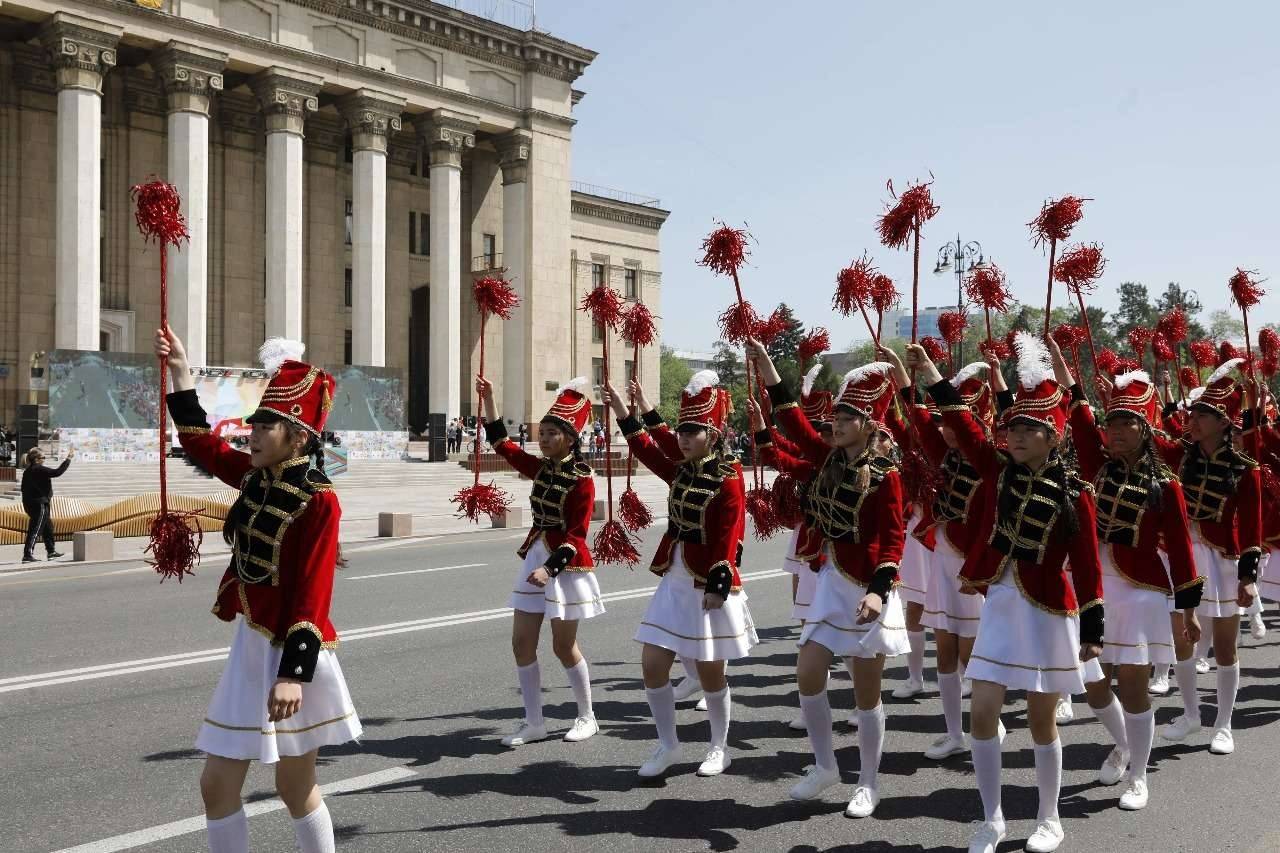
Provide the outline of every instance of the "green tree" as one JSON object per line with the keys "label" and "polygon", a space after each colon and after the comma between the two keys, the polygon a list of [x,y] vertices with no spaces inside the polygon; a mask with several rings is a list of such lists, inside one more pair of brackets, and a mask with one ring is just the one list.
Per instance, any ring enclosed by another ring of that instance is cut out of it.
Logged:
{"label": "green tree", "polygon": [[1157,301],[1157,310],[1160,316],[1178,307],[1182,308],[1188,319],[1188,340],[1194,340],[1203,338],[1207,336],[1207,329],[1198,321],[1203,306],[1197,295],[1193,292],[1185,289],[1175,282],[1170,282]]}
{"label": "green tree", "polygon": [[1112,332],[1118,341],[1125,342],[1129,331],[1136,327],[1154,328],[1159,318],[1159,312],[1150,297],[1147,287],[1142,282],[1121,282],[1118,289],[1120,300],[1119,309],[1112,315]]}
{"label": "green tree", "polygon": [[803,337],[805,328],[803,323],[797,319],[788,305],[784,302],[779,304],[777,313],[788,321],[787,329],[778,336],[767,348],[771,358],[776,362],[789,361],[795,362],[798,348]]}
{"label": "green tree", "polygon": [[1218,309],[1211,312],[1208,319],[1209,325],[1208,334],[1213,340],[1218,341],[1231,339],[1238,340],[1243,338],[1244,334],[1243,322],[1238,312],[1224,309]]}
{"label": "green tree", "polygon": [[714,346],[715,354],[711,364],[711,369],[717,372],[722,386],[728,387],[742,380],[744,367],[742,358],[736,348],[723,341],[717,341]]}
{"label": "green tree", "polygon": [[681,391],[687,384],[693,372],[684,361],[675,356],[674,352],[670,347],[662,346],[660,350],[660,378],[658,411],[670,425],[677,422]]}

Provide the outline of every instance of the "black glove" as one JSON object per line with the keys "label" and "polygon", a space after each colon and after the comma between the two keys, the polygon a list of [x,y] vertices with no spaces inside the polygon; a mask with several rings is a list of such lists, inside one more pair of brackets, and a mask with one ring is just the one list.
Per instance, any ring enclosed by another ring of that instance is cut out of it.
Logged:
{"label": "black glove", "polygon": [[890,564],[877,568],[870,583],[867,587],[867,593],[879,595],[883,602],[887,597],[898,574],[898,566]]}
{"label": "black glove", "polygon": [[552,578],[557,577],[566,567],[576,552],[576,549],[569,545],[563,545],[551,552],[543,566]]}
{"label": "black glove", "polygon": [[1253,583],[1257,581],[1258,575],[1258,569],[1261,555],[1259,551],[1255,550],[1250,550],[1241,555],[1238,561],[1238,579],[1243,582],[1248,583]]}
{"label": "black glove", "polygon": [[1196,582],[1184,588],[1175,591],[1174,596],[1174,605],[1176,610],[1184,610],[1196,608],[1201,601],[1204,585],[1202,577]]}
{"label": "black glove", "polygon": [[1082,644],[1094,644],[1101,645],[1103,642],[1105,618],[1104,613],[1104,606],[1099,603],[1088,608],[1080,613],[1080,640]]}
{"label": "black glove", "polygon": [[705,588],[706,594],[714,594],[727,599],[732,589],[733,572],[730,566],[721,562],[709,571]]}

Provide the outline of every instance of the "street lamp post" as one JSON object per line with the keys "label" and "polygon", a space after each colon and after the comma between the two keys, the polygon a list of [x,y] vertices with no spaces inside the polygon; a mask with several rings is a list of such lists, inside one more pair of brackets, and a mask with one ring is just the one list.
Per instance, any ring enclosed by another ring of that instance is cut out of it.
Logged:
{"label": "street lamp post", "polygon": [[[957,291],[956,310],[967,314],[967,309],[964,304],[963,293],[964,276],[972,269],[985,267],[982,246],[976,241],[963,242],[958,234],[955,242],[944,245],[938,252],[934,271],[935,275],[941,275],[953,268],[957,281]],[[955,370],[963,364],[963,340],[957,346]]]}

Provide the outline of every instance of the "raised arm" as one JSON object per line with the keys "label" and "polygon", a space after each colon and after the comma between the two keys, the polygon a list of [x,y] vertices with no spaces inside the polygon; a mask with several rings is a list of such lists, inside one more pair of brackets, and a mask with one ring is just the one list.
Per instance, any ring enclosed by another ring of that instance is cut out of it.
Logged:
{"label": "raised arm", "polygon": [[617,419],[618,426],[626,439],[633,455],[655,474],[669,484],[674,479],[678,463],[669,458],[655,442],[637,417],[629,413],[622,397],[618,394],[607,379],[601,391],[604,404],[611,406]]}
{"label": "raised arm", "polygon": [[944,423],[954,431],[959,451],[983,477],[995,477],[999,472],[999,463],[995,443],[987,434],[979,420],[960,398],[958,390],[945,380],[922,347],[913,343],[907,347],[907,359],[927,386],[927,390],[938,406]]}
{"label": "raised arm", "polygon": [[1076,449],[1081,475],[1085,479],[1092,482],[1107,460],[1104,437],[1086,397],[1078,384],[1074,384],[1069,387],[1072,399],[1069,411],[1069,418],[1072,440]]}
{"label": "raised arm", "polygon": [[523,476],[533,479],[537,474],[541,466],[541,461],[536,457],[526,452],[510,439],[504,424],[498,416],[493,396],[492,384],[484,377],[477,377],[476,390],[481,400],[486,422],[484,426],[486,437],[495,452],[505,460]]}
{"label": "raised arm", "polygon": [[773,407],[774,418],[779,427],[796,445],[806,459],[815,464],[821,464],[829,454],[831,449],[804,416],[790,391],[782,383],[781,378],[762,344],[753,338],[748,340],[746,347],[749,360],[755,364],[764,383]]}

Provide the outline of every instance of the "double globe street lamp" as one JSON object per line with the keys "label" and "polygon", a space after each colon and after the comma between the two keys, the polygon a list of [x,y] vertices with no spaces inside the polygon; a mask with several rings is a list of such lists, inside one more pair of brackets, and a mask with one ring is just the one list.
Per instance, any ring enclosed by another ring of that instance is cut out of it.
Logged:
{"label": "double globe street lamp", "polygon": [[[946,244],[938,251],[934,274],[940,276],[947,272],[954,270],[957,282],[956,310],[963,313],[967,316],[968,312],[963,297],[964,276],[969,272],[986,266],[981,245],[976,241],[963,242],[958,234],[955,242]],[[957,346],[957,370],[963,363],[963,340]]]}

